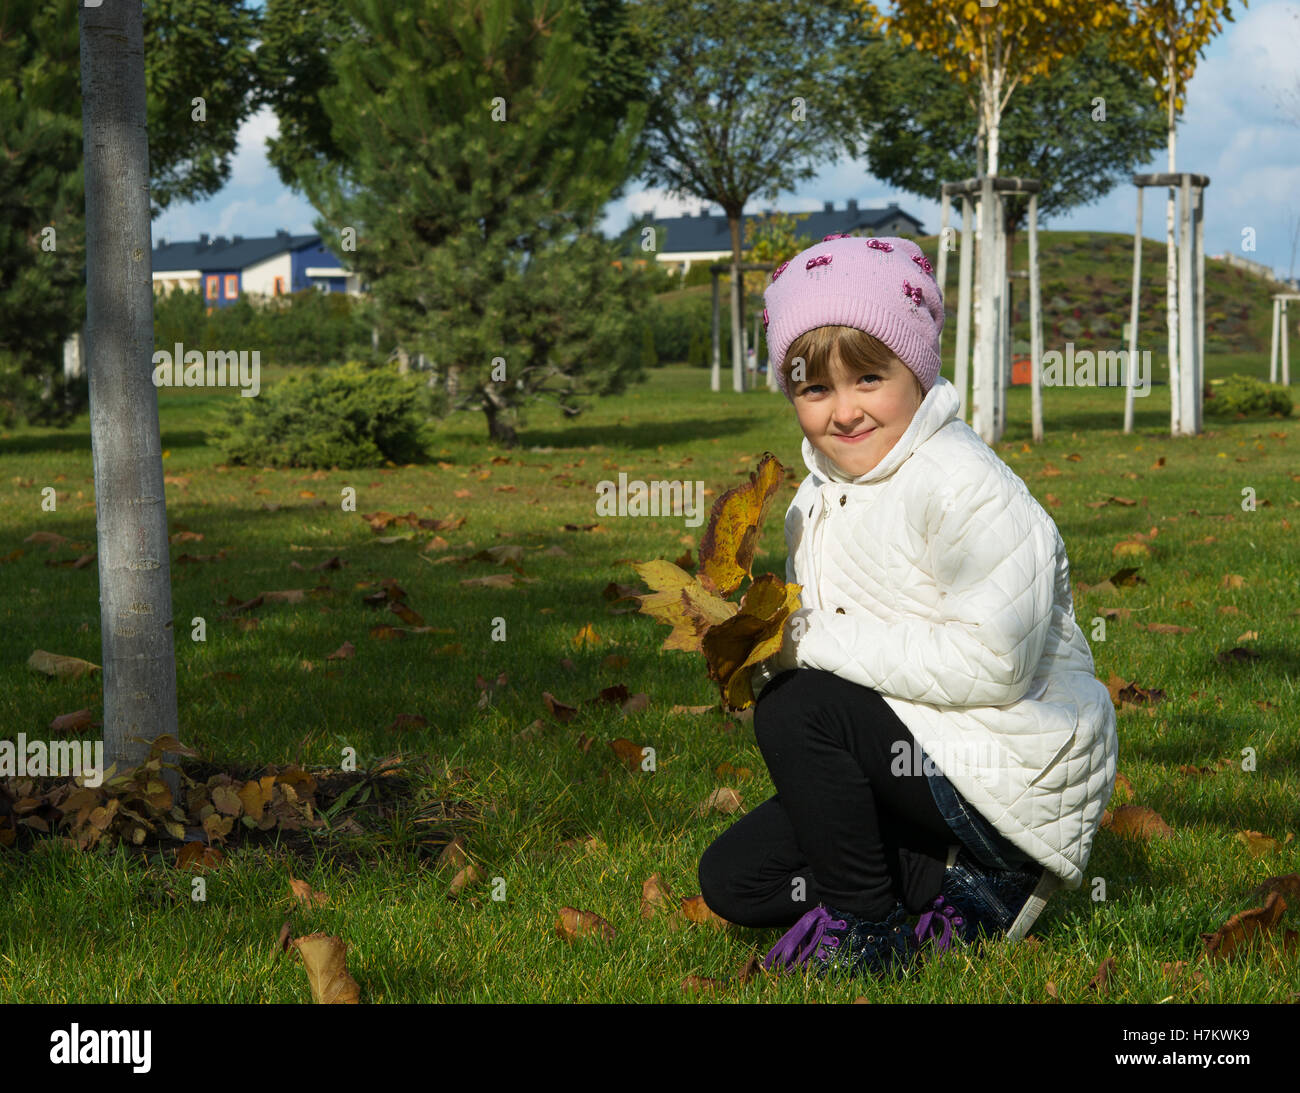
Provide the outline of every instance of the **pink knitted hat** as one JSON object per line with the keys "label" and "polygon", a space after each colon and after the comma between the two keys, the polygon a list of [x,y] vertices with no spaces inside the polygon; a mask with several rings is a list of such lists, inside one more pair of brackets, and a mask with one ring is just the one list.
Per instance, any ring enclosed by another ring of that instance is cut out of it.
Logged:
{"label": "pink knitted hat", "polygon": [[926,393],[932,388],[940,369],[939,338],[944,322],[943,300],[931,264],[916,243],[900,237],[870,238],[844,234],[830,235],[780,266],[772,275],[772,282],[765,291],[764,322],[771,361],[783,394],[792,401],[783,366],[790,345],[800,334],[825,325],[845,325],[876,336],[916,375]]}

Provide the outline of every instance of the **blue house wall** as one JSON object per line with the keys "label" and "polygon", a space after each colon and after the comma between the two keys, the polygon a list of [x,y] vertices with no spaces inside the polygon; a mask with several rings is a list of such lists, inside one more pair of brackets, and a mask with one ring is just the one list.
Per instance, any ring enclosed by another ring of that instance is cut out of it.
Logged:
{"label": "blue house wall", "polygon": [[313,287],[317,282],[322,280],[328,283],[330,292],[346,292],[346,277],[316,278],[308,278],[306,271],[308,267],[329,267],[340,268],[342,264],[335,254],[318,242],[304,247],[291,253],[291,275],[292,291],[299,291]]}

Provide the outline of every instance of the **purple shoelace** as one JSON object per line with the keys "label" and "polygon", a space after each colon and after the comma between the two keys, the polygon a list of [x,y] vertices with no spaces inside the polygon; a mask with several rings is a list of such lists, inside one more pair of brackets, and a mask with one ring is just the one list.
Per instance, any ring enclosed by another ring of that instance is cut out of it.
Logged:
{"label": "purple shoelace", "polygon": [[764,961],[764,968],[770,972],[776,966],[792,967],[806,964],[822,944],[831,949],[838,947],[839,938],[827,935],[830,929],[844,929],[847,924],[845,920],[832,918],[824,907],[818,906],[803,915],[770,951]]}
{"label": "purple shoelace", "polygon": [[947,951],[951,945],[954,925],[961,927],[965,923],[957,908],[940,895],[935,898],[930,909],[920,916],[914,931],[918,945],[923,945],[928,938],[934,937],[936,951]]}

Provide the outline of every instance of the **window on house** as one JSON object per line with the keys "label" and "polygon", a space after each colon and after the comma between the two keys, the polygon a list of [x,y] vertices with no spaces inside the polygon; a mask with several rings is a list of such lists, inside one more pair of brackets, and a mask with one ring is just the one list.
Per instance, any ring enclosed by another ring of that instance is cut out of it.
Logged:
{"label": "window on house", "polygon": [[229,299],[237,298],[239,289],[238,284],[239,279],[237,275],[230,274],[225,276],[225,297]]}
{"label": "window on house", "polygon": [[215,275],[207,276],[205,291],[206,299],[211,300],[217,299],[219,294],[219,277]]}

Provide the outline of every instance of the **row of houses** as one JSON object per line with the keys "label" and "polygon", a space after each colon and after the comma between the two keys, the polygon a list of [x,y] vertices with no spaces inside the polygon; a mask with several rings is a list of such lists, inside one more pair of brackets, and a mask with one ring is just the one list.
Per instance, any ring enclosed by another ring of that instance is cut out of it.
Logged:
{"label": "row of houses", "polygon": [[[152,253],[154,291],[164,294],[179,289],[201,293],[208,307],[228,307],[242,296],[266,298],[310,289],[358,294],[365,290],[358,275],[348,271],[317,234],[293,235],[281,229],[272,237],[200,236],[197,240],[172,242],[160,238]],[[709,264],[731,258],[730,234],[726,216],[700,211],[694,215],[664,218],[643,217],[641,225],[654,227],[658,244],[656,260],[666,268],[685,274],[694,263]],[[923,234],[921,222],[892,203],[883,209],[861,209],[853,198],[841,210],[828,200],[821,211],[809,213],[798,225],[798,233],[817,239],[833,233],[853,232],[883,236]],[[752,231],[762,216],[755,214],[742,217],[742,246],[750,245]]]}
{"label": "row of houses", "polygon": [[349,272],[316,234],[295,235],[281,229],[269,237],[218,236],[212,239],[205,232],[196,241],[172,242],[160,238],[152,251],[153,285],[156,293],[164,294],[177,290],[200,292],[209,307],[229,307],[242,296],[265,297],[284,295],[312,288],[322,291],[358,294],[364,289],[357,274]]}

